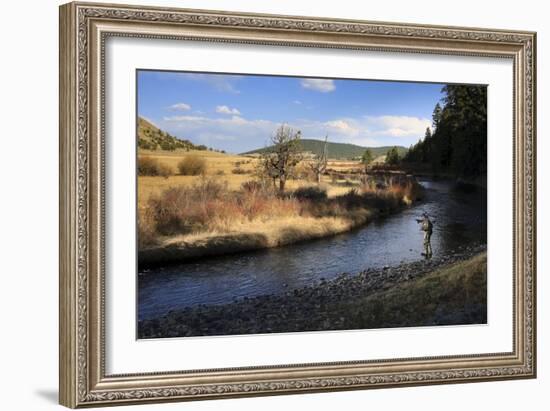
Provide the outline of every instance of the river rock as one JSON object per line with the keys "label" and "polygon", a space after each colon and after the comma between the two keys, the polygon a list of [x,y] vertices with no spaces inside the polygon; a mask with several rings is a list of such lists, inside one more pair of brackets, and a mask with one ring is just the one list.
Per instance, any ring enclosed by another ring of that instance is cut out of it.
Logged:
{"label": "river rock", "polygon": [[[244,334],[299,331],[313,331],[331,329],[346,329],[349,320],[342,316],[333,317],[330,308],[336,304],[370,295],[380,290],[387,290],[399,283],[419,278],[440,266],[467,259],[486,250],[485,243],[460,249],[450,256],[438,256],[432,259],[402,264],[395,267],[385,266],[380,269],[369,268],[354,275],[343,273],[330,280],[323,278],[317,284],[287,291],[279,295],[264,295],[251,298],[246,296],[224,305],[201,305],[171,312],[160,318],[139,321],[138,330],[140,338],[154,338],[213,335]],[[460,323],[468,323],[471,317],[480,318],[483,314],[483,307],[472,306],[463,308],[460,312],[448,313],[442,309],[436,310],[434,324]]]}

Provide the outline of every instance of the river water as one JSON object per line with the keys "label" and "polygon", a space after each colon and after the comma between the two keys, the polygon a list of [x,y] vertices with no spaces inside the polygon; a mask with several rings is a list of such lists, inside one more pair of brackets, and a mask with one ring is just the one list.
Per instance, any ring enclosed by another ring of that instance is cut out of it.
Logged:
{"label": "river water", "polygon": [[486,241],[486,191],[482,189],[458,190],[453,182],[445,181],[419,180],[425,189],[424,199],[401,212],[376,221],[347,233],[326,238],[283,247],[205,259],[182,264],[150,269],[138,274],[138,319],[149,319],[161,316],[170,311],[201,304],[224,304],[240,298],[260,295],[281,293],[317,282],[322,278],[328,280],[342,273],[356,274],[368,268],[378,268],[422,259],[423,235],[416,220],[426,211],[434,223],[432,242],[434,256],[450,254],[460,247]]}

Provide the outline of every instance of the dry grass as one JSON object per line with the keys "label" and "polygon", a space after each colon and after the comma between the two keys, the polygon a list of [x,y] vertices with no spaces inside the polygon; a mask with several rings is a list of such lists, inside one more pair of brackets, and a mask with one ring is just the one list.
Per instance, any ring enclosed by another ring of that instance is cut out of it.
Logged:
{"label": "dry grass", "polygon": [[380,189],[374,184],[368,182],[360,187],[363,193],[370,193],[376,196],[390,195],[400,199],[404,204],[409,205],[418,199],[421,195],[421,187],[409,180],[388,184],[387,188]]}
{"label": "dry grass", "polygon": [[149,198],[147,206],[140,209],[141,220],[151,220],[160,235],[166,235],[185,234],[212,231],[234,231],[233,227],[265,218],[283,218],[289,216],[299,216],[302,212],[299,201],[291,198],[280,198],[269,186],[256,188],[249,184],[253,189],[234,191],[228,190],[227,185],[219,182],[216,178],[203,176],[199,181],[188,187],[173,187],[163,191],[160,195]]}
{"label": "dry grass", "polygon": [[[182,158],[200,159],[205,168],[200,175],[181,175],[164,178],[141,176],[138,181],[139,244],[140,249],[177,246],[184,249],[194,249],[193,253],[211,254],[213,248],[227,252],[234,246],[237,250],[270,247],[340,233],[362,224],[381,212],[391,212],[414,200],[416,194],[412,185],[392,185],[384,189],[369,186],[360,181],[360,175],[346,176],[342,179],[323,176],[321,185],[308,181],[307,177],[288,181],[285,194],[281,196],[270,182],[261,183],[251,175],[256,165],[256,159],[209,152],[181,152],[156,153],[153,158],[158,162],[168,167],[182,162]],[[231,173],[234,169],[247,170],[242,174]],[[358,163],[344,163],[350,168]]]}
{"label": "dry grass", "polygon": [[166,164],[176,169],[179,162],[184,158],[188,156],[196,156],[204,159],[207,164],[209,174],[214,174],[219,170],[224,170],[227,174],[234,168],[236,162],[241,162],[241,167],[253,169],[253,163],[258,160],[243,156],[219,153],[220,152],[194,150],[188,151],[183,150],[167,151],[159,151],[139,150],[138,156],[146,156],[157,159],[161,162]]}
{"label": "dry grass", "polygon": [[[253,224],[246,222],[235,222],[231,223],[231,229],[215,230],[162,238],[155,246],[146,247],[140,250],[139,257],[139,264],[155,264],[171,262],[177,262],[192,258],[234,253],[281,246],[312,239],[320,238],[348,231],[355,226],[355,221],[334,217],[324,217],[320,218],[293,216],[288,216],[275,219],[263,218],[255,220]],[[370,216],[367,212],[363,212],[363,220],[365,223]]]}
{"label": "dry grass", "polygon": [[[255,160],[244,158],[246,160],[251,160],[252,162],[239,167],[249,171],[245,174],[233,174],[234,162],[244,157],[230,156],[231,160],[229,161],[217,153],[212,153],[219,156],[206,156],[207,171],[206,176],[215,176],[222,184],[226,184],[229,190],[236,191],[240,189],[243,183],[250,180],[253,176]],[[138,201],[140,206],[146,206],[148,199],[152,196],[158,195],[163,191],[169,188],[178,187],[189,187],[196,183],[200,180],[200,176],[172,175],[165,179],[161,179],[147,176],[140,176],[138,182]],[[350,191],[353,186],[359,187],[359,180],[347,186],[344,179],[338,179],[334,184],[329,176],[323,176],[322,180],[322,184],[326,189],[328,198],[342,195]],[[288,180],[286,187],[289,191],[293,191],[301,187],[306,187],[317,186],[316,182],[304,180]],[[170,161],[166,161],[166,164],[175,164],[176,166],[182,155],[178,157],[170,158]]]}
{"label": "dry grass", "polygon": [[182,242],[191,243],[208,243],[209,240],[233,234],[238,235],[246,239],[248,235],[252,236],[261,233],[264,238],[266,248],[295,243],[307,239],[319,238],[334,234],[348,231],[351,227],[351,222],[340,218],[330,217],[317,218],[311,217],[292,216],[280,217],[275,220],[264,217],[255,220],[253,225],[243,220],[237,221],[231,224],[231,230],[223,227],[219,230],[215,229],[203,232],[194,233],[187,235],[182,235],[164,239],[163,245],[174,245]]}
{"label": "dry grass", "polygon": [[400,284],[385,291],[381,291],[357,301],[350,301],[333,310],[341,313],[346,319],[346,327],[353,328],[358,324],[364,328],[373,328],[446,324],[461,324],[482,323],[486,322],[487,280],[487,254],[485,252],[466,260],[442,267],[417,280]]}
{"label": "dry grass", "polygon": [[[204,160],[206,169],[204,174],[208,176],[215,176],[231,190],[239,190],[241,186],[245,181],[250,180],[250,174],[254,169],[257,160],[241,156],[224,154],[216,152],[204,151],[192,151],[178,150],[171,152],[152,151],[140,150],[139,157],[149,157],[177,171],[180,162],[187,157],[192,156],[196,156]],[[200,175],[171,175],[166,179],[162,179],[146,176],[140,176],[138,182],[138,202],[140,207],[144,207],[151,196],[158,196],[163,191],[169,188],[178,187],[189,187],[197,183],[200,179]],[[249,174],[232,174],[236,162],[241,162],[240,168],[248,171]]]}
{"label": "dry grass", "polygon": [[363,164],[358,161],[340,160],[329,160],[326,168],[337,171],[346,172],[360,171],[364,169]]}

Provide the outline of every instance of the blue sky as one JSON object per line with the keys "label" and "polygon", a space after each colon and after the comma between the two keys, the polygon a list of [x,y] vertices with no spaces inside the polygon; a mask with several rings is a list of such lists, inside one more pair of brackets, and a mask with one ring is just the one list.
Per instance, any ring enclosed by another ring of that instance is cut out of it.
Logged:
{"label": "blue sky", "polygon": [[434,106],[442,97],[442,84],[373,81],[369,80],[321,79],[294,77],[148,71],[139,70],[138,75],[138,113],[162,129],[178,137],[188,139],[195,143],[235,153],[244,152],[269,145],[270,136],[282,122],[301,131],[303,138],[323,139],[328,133],[329,141],[349,143],[367,146],[401,145],[407,147],[423,136],[426,128],[431,125],[431,116]]}

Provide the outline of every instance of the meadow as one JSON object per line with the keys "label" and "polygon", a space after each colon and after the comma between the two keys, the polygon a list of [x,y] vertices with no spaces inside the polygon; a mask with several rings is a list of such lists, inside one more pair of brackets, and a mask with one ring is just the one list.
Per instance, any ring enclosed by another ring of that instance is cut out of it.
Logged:
{"label": "meadow", "polygon": [[285,245],[344,232],[368,222],[377,216],[393,212],[415,200],[419,194],[419,187],[413,180],[400,178],[369,179],[365,177],[363,164],[359,161],[328,159],[326,169],[319,184],[311,173],[307,158],[297,164],[293,178],[289,179],[282,194],[273,184],[258,175],[259,156],[250,155],[235,155],[205,150],[150,151],[140,149],[138,155],[138,238],[140,263],[153,263],[184,260],[190,258]]}
{"label": "meadow", "polygon": [[[138,202],[140,206],[146,206],[151,196],[158,195],[168,188],[183,186],[190,186],[200,182],[201,178],[208,177],[215,179],[219,182],[227,185],[228,190],[240,190],[243,183],[255,179],[254,173],[258,162],[258,157],[253,155],[245,156],[220,153],[211,151],[193,150],[187,151],[183,150],[163,151],[139,150],[139,159],[148,158],[158,161],[162,165],[168,167],[169,175],[165,177],[161,176],[139,176],[138,191]],[[323,184],[327,191],[327,196],[332,197],[345,194],[355,185],[360,185],[343,175],[335,179],[329,176],[323,176]],[[183,158],[194,156],[204,159],[206,164],[204,173],[197,175],[182,175],[178,173],[178,164]],[[362,164],[357,161],[353,162],[346,160],[329,160],[328,168],[342,173],[363,170]],[[292,190],[302,187],[317,186],[314,182],[304,178],[289,180],[288,189]]]}

